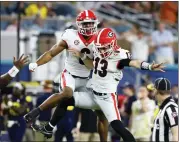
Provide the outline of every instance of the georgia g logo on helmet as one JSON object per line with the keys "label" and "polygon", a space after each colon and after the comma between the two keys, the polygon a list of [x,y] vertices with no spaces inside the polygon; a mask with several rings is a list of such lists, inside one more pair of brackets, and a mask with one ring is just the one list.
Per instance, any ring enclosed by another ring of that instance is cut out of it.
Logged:
{"label": "georgia g logo on helmet", "polygon": [[112,55],[113,55],[114,51],[114,50],[117,46],[117,41],[115,33],[111,30],[113,29],[108,28],[104,28],[102,29],[98,32],[97,37],[95,40],[95,46],[97,54],[102,58],[107,58]]}
{"label": "georgia g logo on helmet", "polygon": [[110,31],[108,34],[109,37],[113,37],[114,33]]}

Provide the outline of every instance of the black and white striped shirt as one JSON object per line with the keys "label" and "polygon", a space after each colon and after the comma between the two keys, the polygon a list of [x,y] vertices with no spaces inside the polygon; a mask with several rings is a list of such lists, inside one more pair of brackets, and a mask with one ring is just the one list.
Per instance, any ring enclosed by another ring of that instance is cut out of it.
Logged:
{"label": "black and white striped shirt", "polygon": [[171,128],[178,125],[178,106],[175,102],[172,97],[169,97],[161,104],[159,112],[156,117],[155,119],[153,128],[152,133],[152,141],[159,142],[168,142],[172,140]]}

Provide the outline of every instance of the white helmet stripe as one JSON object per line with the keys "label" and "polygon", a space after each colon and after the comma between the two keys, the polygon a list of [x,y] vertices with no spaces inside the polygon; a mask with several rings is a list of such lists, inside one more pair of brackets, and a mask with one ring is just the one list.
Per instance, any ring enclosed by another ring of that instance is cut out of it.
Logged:
{"label": "white helmet stripe", "polygon": [[165,90],[167,90],[167,82],[165,78],[164,79],[166,86]]}
{"label": "white helmet stripe", "polygon": [[101,44],[99,43],[100,37],[102,33],[106,28],[103,28],[99,33],[97,37],[97,44]]}
{"label": "white helmet stripe", "polygon": [[88,17],[89,16],[88,11],[89,10],[85,10],[86,17]]}

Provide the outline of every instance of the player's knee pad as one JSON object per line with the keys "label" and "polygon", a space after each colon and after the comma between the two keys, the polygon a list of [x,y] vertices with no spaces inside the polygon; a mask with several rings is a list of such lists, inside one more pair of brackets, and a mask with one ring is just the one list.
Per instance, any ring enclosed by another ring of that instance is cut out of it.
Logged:
{"label": "player's knee pad", "polygon": [[132,134],[125,128],[120,120],[115,120],[110,123],[112,128],[122,137],[124,141],[129,142],[135,142],[135,140]]}

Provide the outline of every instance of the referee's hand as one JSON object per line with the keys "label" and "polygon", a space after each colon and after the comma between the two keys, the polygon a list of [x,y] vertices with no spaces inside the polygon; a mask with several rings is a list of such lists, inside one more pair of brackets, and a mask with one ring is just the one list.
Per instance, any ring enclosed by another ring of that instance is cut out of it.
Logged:
{"label": "referee's hand", "polygon": [[164,64],[166,63],[162,63],[156,64],[154,60],[151,66],[151,69],[154,71],[158,71],[165,72],[163,69],[165,68]]}

